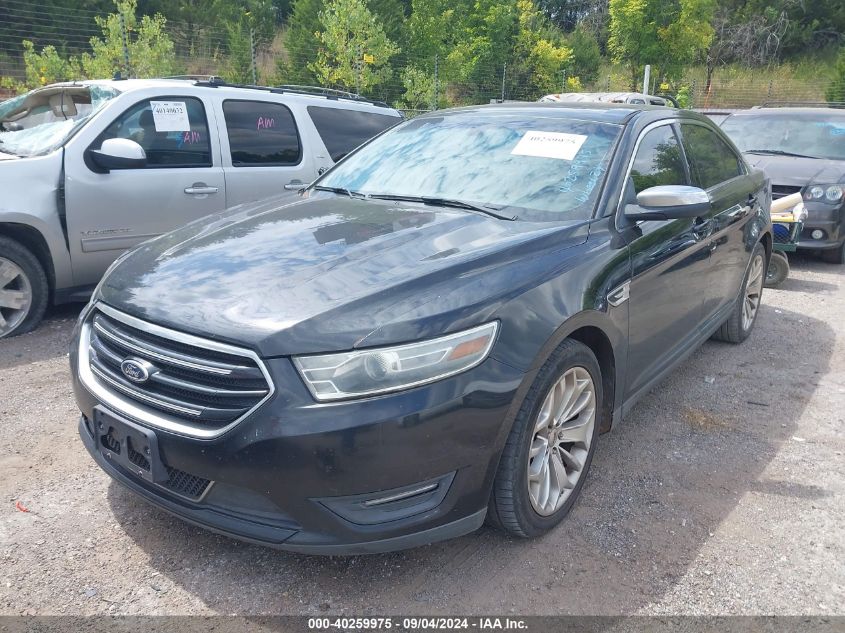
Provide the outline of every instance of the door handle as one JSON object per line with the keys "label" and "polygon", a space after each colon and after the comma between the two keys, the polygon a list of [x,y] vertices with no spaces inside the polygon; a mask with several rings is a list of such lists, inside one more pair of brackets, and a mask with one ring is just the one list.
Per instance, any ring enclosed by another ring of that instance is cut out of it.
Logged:
{"label": "door handle", "polygon": [[194,183],[193,185],[184,189],[184,193],[190,195],[205,195],[214,194],[218,193],[219,189],[218,187],[207,186],[205,183]]}
{"label": "door handle", "polygon": [[307,185],[298,180],[294,180],[284,185],[284,190],[298,190],[302,189]]}

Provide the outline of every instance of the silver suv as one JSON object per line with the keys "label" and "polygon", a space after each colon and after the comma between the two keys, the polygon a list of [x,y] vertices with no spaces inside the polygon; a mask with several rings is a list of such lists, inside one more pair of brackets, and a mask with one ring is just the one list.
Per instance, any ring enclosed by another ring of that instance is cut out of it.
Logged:
{"label": "silver suv", "polygon": [[265,198],[303,187],[361,143],[401,120],[402,114],[384,105],[343,93],[296,87],[267,88],[229,85],[217,80],[158,79],[72,82],[47,86],[0,103],[0,338],[30,330],[38,324],[49,302],[60,303],[86,299],[109,265],[126,249],[195,219],[241,203]]}

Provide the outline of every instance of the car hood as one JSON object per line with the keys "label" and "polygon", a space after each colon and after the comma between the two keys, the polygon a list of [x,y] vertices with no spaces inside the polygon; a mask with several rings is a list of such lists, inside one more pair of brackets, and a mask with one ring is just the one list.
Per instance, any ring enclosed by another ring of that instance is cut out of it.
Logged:
{"label": "car hood", "polygon": [[749,164],[764,171],[773,184],[800,187],[813,183],[836,183],[841,182],[845,173],[845,161],[839,161],[823,159],[799,158],[794,157],[747,153],[743,155]]}
{"label": "car hood", "polygon": [[[99,300],[142,319],[184,331],[253,348],[264,356],[342,350],[360,346],[369,335],[367,345],[424,337],[471,325],[491,316],[497,303],[520,288],[516,277],[501,274],[501,269],[532,257],[532,251],[566,248],[586,242],[588,224],[584,221],[561,224],[504,221],[470,211],[355,199],[318,193],[309,199],[265,201],[211,216],[141,245],[114,268],[100,287]],[[379,328],[381,336],[371,336]]]}

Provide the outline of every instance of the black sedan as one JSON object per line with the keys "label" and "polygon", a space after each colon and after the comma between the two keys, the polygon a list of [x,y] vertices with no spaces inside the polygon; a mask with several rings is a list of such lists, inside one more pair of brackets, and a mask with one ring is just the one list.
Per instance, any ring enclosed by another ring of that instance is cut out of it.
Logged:
{"label": "black sedan", "polygon": [[768,185],[713,123],[694,113],[642,106],[507,104],[437,112],[402,123],[353,152],[292,202],[273,200],[210,217],[139,246],[110,269],[80,319],[70,351],[81,438],[93,458],[113,478],[153,503],[193,523],[239,538],[296,551],[327,554],[381,551],[413,546],[471,532],[486,520],[515,535],[531,537],[551,529],[568,513],[583,486],[601,432],[609,430],[658,381],[711,335],[738,344],[750,335],[758,313],[771,238]]}
{"label": "black sedan", "polygon": [[746,159],[751,165],[764,170],[772,182],[773,196],[777,198],[799,192],[803,194],[808,215],[798,246],[802,249],[819,251],[826,261],[839,264],[845,263],[845,111],[831,108],[790,107],[786,108],[757,108],[732,114],[722,122],[722,128],[744,153]]}

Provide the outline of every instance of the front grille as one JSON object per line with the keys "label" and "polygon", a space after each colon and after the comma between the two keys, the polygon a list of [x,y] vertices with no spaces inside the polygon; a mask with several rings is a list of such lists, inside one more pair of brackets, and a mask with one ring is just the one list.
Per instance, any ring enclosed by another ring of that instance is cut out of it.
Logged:
{"label": "front grille", "polygon": [[772,198],[775,200],[795,193],[799,193],[802,189],[802,186],[782,185],[772,185]]}
{"label": "front grille", "polygon": [[[122,399],[128,399],[134,407],[147,414],[140,421],[167,428],[169,421],[188,428],[202,430],[205,437],[209,431],[225,429],[245,416],[271,394],[272,388],[257,360],[250,353],[209,341],[205,347],[204,341],[127,317],[109,308],[96,308],[88,319],[88,358],[91,375],[99,387]],[[142,364],[147,375],[131,380],[121,366],[127,359]],[[128,416],[139,418],[131,411],[121,411]]]}

